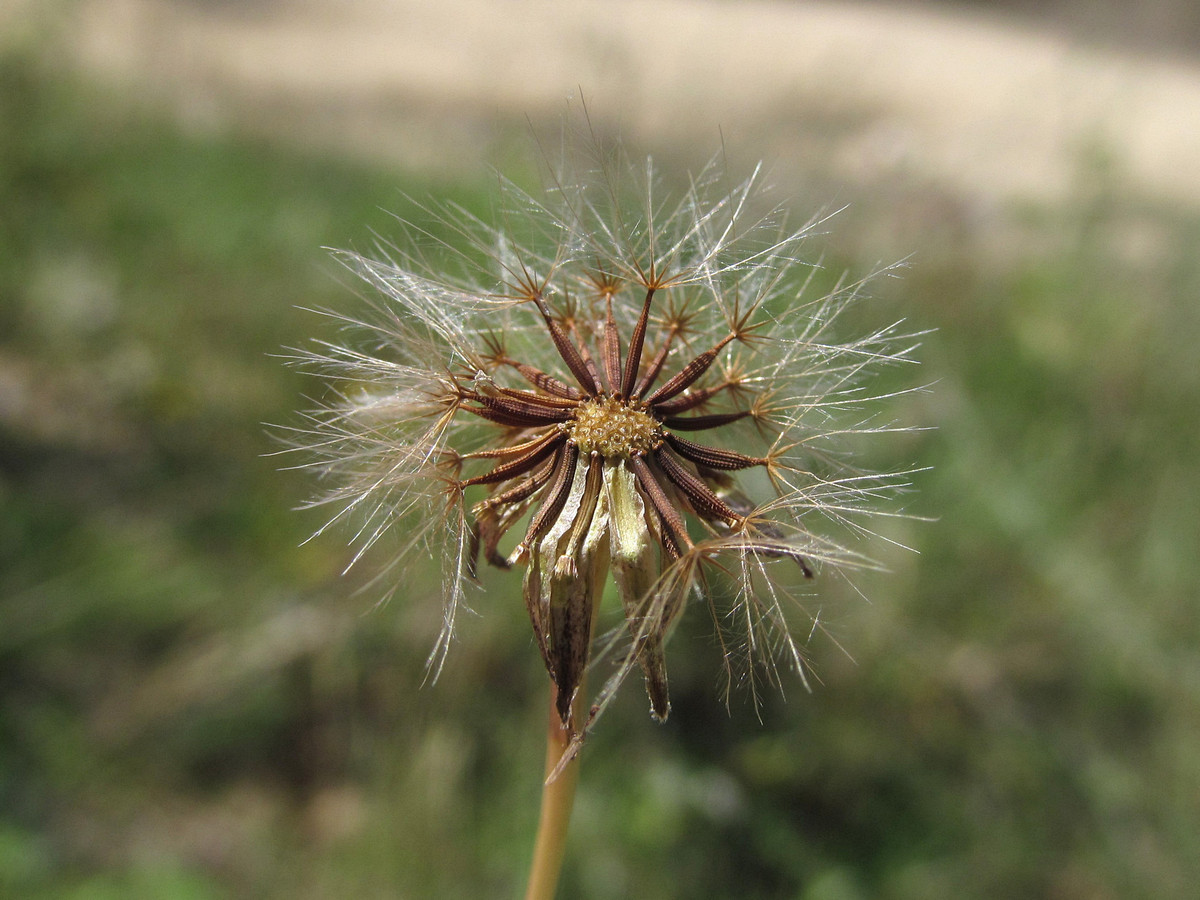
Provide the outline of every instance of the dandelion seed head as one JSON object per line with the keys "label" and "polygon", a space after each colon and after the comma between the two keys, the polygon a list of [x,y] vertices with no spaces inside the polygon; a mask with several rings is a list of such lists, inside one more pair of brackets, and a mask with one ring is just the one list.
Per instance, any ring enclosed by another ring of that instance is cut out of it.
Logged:
{"label": "dandelion seed head", "polygon": [[[522,594],[537,646],[558,693],[560,714],[577,746],[628,674],[640,668],[656,719],[670,711],[664,648],[678,618],[694,602],[710,606],[731,684],[738,659],[778,683],[780,664],[805,676],[804,652],[792,626],[814,575],[867,564],[844,538],[865,535],[881,498],[903,487],[903,477],[864,474],[843,461],[843,439],[897,429],[875,421],[870,374],[880,366],[911,361],[912,340],[899,323],[848,341],[835,336],[833,324],[866,282],[844,282],[817,293],[802,246],[821,218],[791,229],[779,209],[762,210],[759,171],[733,185],[719,166],[706,169],[675,197],[662,189],[655,168],[591,146],[554,168],[541,195],[504,183],[505,213],[494,227],[453,206],[434,211],[444,235],[431,255],[416,241],[375,255],[341,254],[341,260],[376,290],[366,315],[343,318],[348,338],[298,353],[295,361],[332,383],[331,398],[290,433],[290,442],[331,488],[316,502],[331,507],[331,522],[355,522],[359,554],[387,537],[398,544],[398,559],[429,551],[444,562],[445,628],[429,661],[433,674],[441,669],[468,581],[480,579],[481,565],[525,569]],[[626,623],[623,636],[594,641],[593,629],[604,583],[615,580]],[[613,662],[583,722],[570,712],[584,673],[599,658]]]}

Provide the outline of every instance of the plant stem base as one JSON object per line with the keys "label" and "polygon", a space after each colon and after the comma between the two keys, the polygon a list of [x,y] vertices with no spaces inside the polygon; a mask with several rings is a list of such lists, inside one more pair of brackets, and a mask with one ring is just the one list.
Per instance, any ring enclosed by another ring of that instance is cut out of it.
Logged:
{"label": "plant stem base", "polygon": [[[577,755],[563,769],[556,779],[544,783],[538,830],[525,900],[553,900],[562,866],[568,828],[578,780],[579,760]],[[568,745],[571,731],[563,726],[556,710],[556,689],[551,686],[547,731],[547,750],[544,774],[547,779],[556,767]],[[576,700],[585,693],[581,690],[576,693]]]}

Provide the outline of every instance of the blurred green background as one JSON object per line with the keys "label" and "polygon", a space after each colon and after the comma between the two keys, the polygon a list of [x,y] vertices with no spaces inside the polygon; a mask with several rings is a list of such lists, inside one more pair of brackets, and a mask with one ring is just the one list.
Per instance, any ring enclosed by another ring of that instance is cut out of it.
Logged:
{"label": "blurred green background", "polygon": [[[489,575],[437,685],[419,687],[440,614],[436,572],[408,571],[408,595],[380,608],[359,587],[371,565],[339,578],[348,551],[335,536],[299,546],[321,520],[293,509],[314,491],[308,475],[277,470],[262,423],[288,422],[318,387],[271,356],[333,331],[303,307],[354,308],[356,290],[320,247],[364,247],[414,209],[405,196],[450,198],[489,216],[495,180],[483,169],[450,179],[341,158],[259,134],[187,130],[151,106],[47,62],[33,41],[0,57],[0,896],[30,898],[514,897],[528,866],[540,787],[545,674],[530,641],[516,576]],[[1194,210],[1132,195],[1098,155],[1083,158],[1071,202],[1020,207],[1021,239],[997,250],[983,233],[922,206],[896,243],[916,254],[902,279],[883,282],[845,327],[874,328],[902,315],[916,328],[936,328],[920,353],[923,371],[890,373],[896,387],[935,383],[894,410],[901,421],[937,427],[864,447],[873,466],[928,466],[906,508],[934,522],[896,524],[889,533],[920,554],[870,547],[891,572],[859,579],[869,604],[835,582],[825,587],[823,618],[857,663],[820,638],[809,647],[822,684],[769,700],[759,722],[742,695],[728,713],[716,698],[716,656],[704,615],[686,622],[672,643],[672,720],[655,727],[632,680],[587,747],[562,896],[588,898],[1110,898],[1191,896],[1200,873],[1200,364],[1200,218]],[[871,208],[836,219],[824,248],[829,275],[872,268]]]}

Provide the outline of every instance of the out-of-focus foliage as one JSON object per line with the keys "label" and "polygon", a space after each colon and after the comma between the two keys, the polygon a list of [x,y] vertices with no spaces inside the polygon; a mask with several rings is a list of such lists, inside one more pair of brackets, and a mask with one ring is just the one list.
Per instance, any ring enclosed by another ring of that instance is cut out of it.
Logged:
{"label": "out-of-focus foliage", "polygon": [[[422,663],[438,627],[437,571],[412,571],[394,603],[374,611],[335,538],[297,547],[320,519],[290,510],[313,490],[306,476],[276,471],[260,422],[286,422],[310,385],[268,355],[333,327],[298,309],[356,302],[319,247],[364,245],[410,208],[400,192],[456,197],[486,215],[486,183],[431,186],[260,143],[181,133],[115,100],[10,57],[0,69],[0,894],[33,898],[470,897],[514,895],[529,859],[539,788],[545,682],[513,578],[491,574],[438,685],[421,689]],[[978,230],[914,229],[914,266],[856,314],[875,327],[901,314],[936,331],[922,353],[933,389],[895,410],[900,420],[938,426],[875,449],[877,466],[930,465],[909,508],[937,521],[898,523],[891,535],[921,553],[874,547],[893,571],[861,583],[871,604],[837,583],[822,584],[827,626],[859,663],[819,636],[810,649],[823,685],[767,705],[760,725],[747,704],[718,705],[710,624],[692,615],[672,642],[674,712],[666,727],[652,725],[638,690],[626,691],[586,749],[563,896],[683,898],[1184,897],[1200,873],[1200,610],[1197,605],[1200,490],[1200,270],[1195,219],[1131,202],[1096,169],[1071,211],[1029,210],[1023,231],[1035,239],[996,254]]]}

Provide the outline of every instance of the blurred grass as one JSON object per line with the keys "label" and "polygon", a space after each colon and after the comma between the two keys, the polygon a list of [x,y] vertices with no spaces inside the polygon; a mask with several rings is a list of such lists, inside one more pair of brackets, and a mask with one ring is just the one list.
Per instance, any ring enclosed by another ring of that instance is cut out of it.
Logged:
{"label": "blurred grass", "polygon": [[[260,422],[286,422],[310,385],[268,356],[329,328],[295,307],[350,306],[355,297],[318,248],[363,245],[410,209],[402,194],[449,196],[488,215],[489,181],[440,185],[232,136],[188,135],[125,101],[14,56],[0,60],[0,683],[0,894],[25,897],[468,897],[513,895],[523,876],[536,817],[543,680],[511,578],[478,597],[441,683],[417,690],[439,612],[435,574],[414,570],[408,598],[377,611],[340,572],[346,553],[334,538],[298,547],[317,519],[291,510],[312,490],[307,476],[276,472]],[[1194,214],[1149,207],[1123,195],[1116,176],[1084,159],[1076,206],[1023,212],[1023,242],[997,251],[986,230],[918,229],[913,268],[855,314],[869,328],[901,315],[936,331],[922,353],[933,389],[895,411],[901,420],[939,426],[870,450],[880,466],[931,465],[909,507],[938,521],[896,525],[892,536],[920,549],[920,556],[878,548],[893,571],[865,582],[869,606],[834,582],[823,586],[826,624],[859,660],[853,667],[828,640],[811,647],[823,686],[768,703],[760,726],[745,703],[728,715],[714,698],[716,656],[702,615],[687,621],[672,646],[673,719],[654,728],[632,683],[589,744],[563,896],[595,898],[1186,897],[1200,872],[1199,366],[1200,226]]]}

